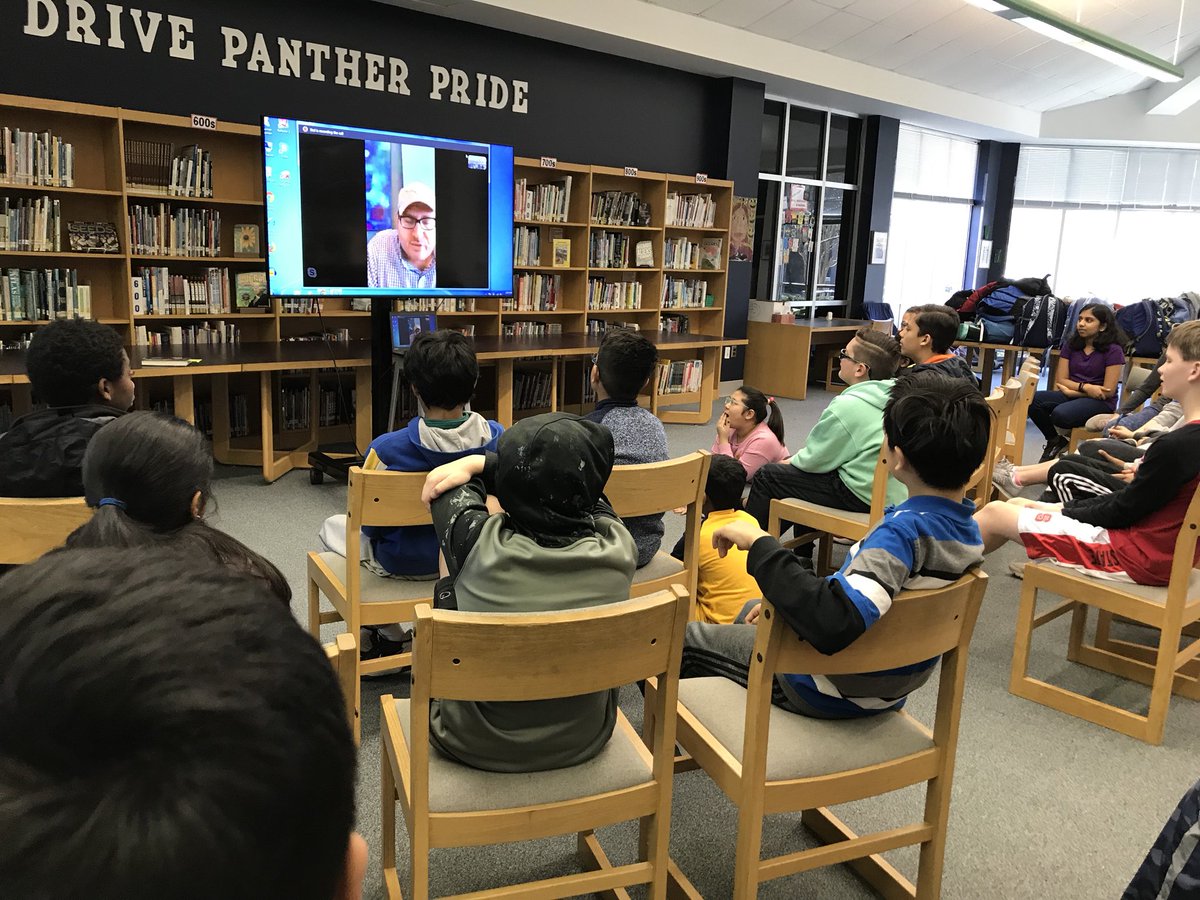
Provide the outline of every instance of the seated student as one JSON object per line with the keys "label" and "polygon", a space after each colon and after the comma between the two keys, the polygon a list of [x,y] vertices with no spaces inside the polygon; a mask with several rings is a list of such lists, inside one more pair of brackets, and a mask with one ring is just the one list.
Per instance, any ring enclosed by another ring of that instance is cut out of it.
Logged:
{"label": "seated student", "polygon": [[757,389],[742,385],[725,400],[723,412],[716,425],[716,438],[711,449],[713,455],[724,455],[739,461],[744,468],[747,480],[751,480],[763,464],[785,462],[791,455],[785,445],[783,417],[775,400]]}
{"label": "seated student", "polygon": [[1095,415],[1084,424],[1088,430],[1101,432],[1106,438],[1110,436],[1127,440],[1130,435],[1122,432],[1133,432],[1158,415],[1169,401],[1159,390],[1161,383],[1159,368],[1165,361],[1165,350],[1149,374],[1137,386],[1130,387],[1127,383],[1121,394],[1120,402],[1115,412]]}
{"label": "seated student", "polygon": [[1170,814],[1160,833],[1119,900],[1184,900],[1195,897],[1200,890],[1200,843],[1196,840],[1200,832],[1200,781],[1186,791]]}
{"label": "seated student", "polygon": [[735,548],[722,555],[715,548],[711,535],[718,529],[729,523],[738,522],[755,525],[754,519],[742,509],[742,495],[746,482],[746,473],[736,460],[728,456],[713,455],[706,482],[703,510],[706,516],[700,530],[696,605],[699,621],[721,624],[731,624],[747,601],[762,596],[757,584],[746,568],[746,553]]}
{"label": "seated student", "polygon": [[[613,466],[613,436],[606,428],[566,413],[548,413],[520,421],[501,436],[495,454],[467,456],[430,472],[422,498],[429,502],[450,576],[437,583],[436,606],[474,612],[540,612],[584,608],[628,599],[637,555],[633,539],[602,493]],[[593,694],[534,702],[489,702],[433,701],[430,716],[430,740],[440,751],[466,765],[497,772],[522,772],[574,766],[596,756],[609,740],[616,720],[617,689]],[[492,493],[505,511],[490,516],[484,499]]]}
{"label": "seated student", "polygon": [[[883,409],[888,400],[899,359],[899,346],[893,337],[864,325],[840,354],[839,376],[849,387],[832,399],[809,434],[805,446],[788,463],[763,465],[754,478],[745,508],[763,528],[768,527],[770,500],[794,497],[851,512],[869,512],[875,468],[883,438]],[[903,484],[890,478],[887,491],[888,503],[899,503],[905,496]],[[796,549],[802,555],[811,559],[812,543]]]}
{"label": "seated student", "polygon": [[287,581],[273,564],[226,533],[212,527],[202,518],[211,500],[213,464],[209,446],[202,432],[185,421],[163,413],[145,411],[129,413],[99,431],[89,445],[83,461],[83,488],[88,505],[97,508],[94,516],[66,539],[67,548],[106,548],[112,550],[139,547],[167,547],[182,556],[205,558],[260,582],[287,607],[292,595]]}
{"label": "seated student", "polygon": [[90,320],[76,319],[53,322],[35,332],[26,354],[27,371],[35,398],[49,406],[17,419],[0,438],[0,496],[35,498],[82,496],[81,465],[88,442],[101,427],[132,407],[135,389],[128,358],[116,329]]}
{"label": "seated student", "polygon": [[[889,611],[893,598],[903,589],[924,589],[947,585],[982,562],[981,538],[972,518],[973,504],[964,499],[965,484],[985,457],[992,415],[979,391],[962,380],[927,371],[898,379],[883,414],[891,471],[909,490],[908,500],[891,509],[850,552],[839,572],[822,579],[806,569],[795,556],[753,523],[731,522],[716,529],[712,540],[721,554],[733,547],[748,551],[747,566],[765,597],[796,632],[821,653],[832,654],[848,646]],[[938,662],[933,658],[923,665],[901,670],[816,678],[803,674],[777,675],[772,702],[795,713],[821,718],[856,718],[902,707],[907,696],[927,680]],[[741,625],[689,624],[686,629],[681,677],[723,676],[746,686],[760,605],[749,608]]]}
{"label": "seated student", "polygon": [[950,351],[957,336],[960,320],[957,312],[948,306],[936,304],[925,304],[909,308],[903,313],[898,334],[901,355],[910,361],[910,367],[900,374],[908,374],[926,370],[931,370],[953,377],[966,379],[977,386],[978,382],[972,370],[965,360]]}
{"label": "seated student", "polygon": [[[614,328],[605,332],[591,370],[590,379],[597,398],[596,408],[586,416],[587,420],[602,424],[612,432],[615,451],[614,465],[625,465],[658,462],[668,459],[666,435],[661,421],[649,410],[638,405],[638,394],[655,374],[657,352],[654,344],[641,333],[622,328]],[[651,561],[659,549],[664,532],[663,514],[629,518],[625,523],[637,546],[637,567],[641,568]]]}
{"label": "seated student", "polygon": [[1123,346],[1127,339],[1117,324],[1114,311],[1108,305],[1098,303],[1084,306],[1080,313],[1075,333],[1064,340],[1056,370],[1052,379],[1053,389],[1035,392],[1029,411],[1029,417],[1047,439],[1040,461],[1056,458],[1067,446],[1070,441],[1059,432],[1084,425],[1091,417],[1115,410],[1118,384],[1125,361]]}
{"label": "seated student", "polygon": [[1160,368],[1164,391],[1181,402],[1185,424],[1154,441],[1127,487],[1113,493],[1074,501],[1061,507],[1020,499],[990,503],[975,515],[989,553],[1009,541],[1022,543],[1031,559],[1049,558],[1067,567],[1081,569],[1099,578],[1146,585],[1165,585],[1169,580],[1176,538],[1200,476],[1200,320],[1177,325],[1168,339],[1167,362]]}
{"label": "seated student", "polygon": [[0,649],[6,686],[0,704],[0,816],[8,825],[0,849],[0,883],[7,898],[155,898],[159,900],[349,900],[360,897],[368,850],[354,825],[355,749],[337,681],[322,649],[262,587],[201,559],[143,549],[118,554],[97,550],[58,552],[0,578]]}
{"label": "seated student", "polygon": [[[494,450],[503,426],[465,408],[473,396],[480,371],[471,341],[458,331],[440,329],[431,333],[423,333],[414,339],[404,361],[404,371],[418,404],[418,414],[405,427],[378,437],[370,445],[384,468],[395,471],[425,472],[465,455]],[[365,567],[379,575],[418,579],[436,579],[438,571],[438,541],[432,526],[369,526],[362,529],[361,557]],[[394,624],[360,629],[360,655],[366,659],[401,653],[412,632],[406,625]],[[346,515],[331,515],[323,524],[319,536],[325,548],[345,556]]]}

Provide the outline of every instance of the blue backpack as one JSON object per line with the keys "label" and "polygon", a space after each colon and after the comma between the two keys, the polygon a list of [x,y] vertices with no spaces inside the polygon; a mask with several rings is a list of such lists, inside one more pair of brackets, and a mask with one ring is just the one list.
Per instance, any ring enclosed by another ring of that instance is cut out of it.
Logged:
{"label": "blue backpack", "polygon": [[980,314],[989,316],[994,319],[1013,316],[1013,306],[1026,297],[1022,290],[1014,285],[995,289],[979,301],[977,309]]}
{"label": "blue backpack", "polygon": [[1173,324],[1172,319],[1173,307],[1170,299],[1163,301],[1144,299],[1125,306],[1118,310],[1116,314],[1117,324],[1129,338],[1128,351],[1131,356],[1158,357],[1162,352],[1165,341]]}

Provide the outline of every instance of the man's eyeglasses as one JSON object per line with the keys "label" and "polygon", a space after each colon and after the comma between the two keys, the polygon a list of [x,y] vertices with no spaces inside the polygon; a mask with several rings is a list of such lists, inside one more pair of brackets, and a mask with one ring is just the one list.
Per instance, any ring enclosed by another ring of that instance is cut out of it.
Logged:
{"label": "man's eyeglasses", "polygon": [[419,226],[424,231],[431,231],[436,229],[436,218],[431,216],[418,219],[418,218],[406,215],[400,215],[399,220],[401,227],[411,230]]}
{"label": "man's eyeglasses", "polygon": [[856,360],[852,357],[843,349],[839,351],[838,355],[840,360],[848,360],[855,364],[864,365],[869,372],[871,368],[870,365],[864,362]]}

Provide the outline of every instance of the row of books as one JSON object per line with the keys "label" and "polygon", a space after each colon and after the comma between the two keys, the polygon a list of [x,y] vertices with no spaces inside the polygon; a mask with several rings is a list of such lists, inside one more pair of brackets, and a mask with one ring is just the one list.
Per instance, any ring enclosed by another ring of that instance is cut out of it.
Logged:
{"label": "row of books", "polygon": [[672,278],[668,277],[663,279],[663,284],[660,299],[660,304],[663,309],[694,307],[704,306],[707,293],[707,281],[701,280]]}
{"label": "row of books", "polygon": [[29,269],[7,268],[0,271],[0,321],[40,321],[80,317],[91,318],[91,286],[79,283],[78,269]]}
{"label": "row of books", "polygon": [[501,337],[534,337],[560,335],[563,333],[563,326],[559,323],[549,323],[533,321],[514,321],[501,323]]}
{"label": "row of books", "polygon": [[650,222],[650,207],[635,191],[609,191],[593,192],[591,200],[590,217],[592,224],[612,225],[648,226]]}
{"label": "row of books", "polygon": [[131,279],[131,292],[134,315],[179,315],[228,313],[232,311],[232,294],[228,267],[208,267],[200,274],[171,273],[166,266],[140,267]]}
{"label": "row of books", "polygon": [[657,383],[657,393],[664,394],[690,393],[700,390],[703,379],[703,365],[701,359],[679,360],[660,359]]}
{"label": "row of books", "polygon": [[695,241],[685,237],[671,238],[664,242],[664,269],[704,269],[715,270],[721,268],[723,239],[719,237],[705,238]]}
{"label": "row of books", "polygon": [[30,198],[0,197],[0,251],[56,252],[61,250],[61,212],[59,200],[46,196]]}
{"label": "row of books", "polygon": [[173,210],[167,202],[154,205],[133,204],[129,211],[129,238],[134,253],[194,257],[221,257],[221,218],[219,210],[213,209],[178,207]]}
{"label": "row of books", "polygon": [[514,266],[541,266],[540,247],[540,229],[535,226],[515,226],[513,236],[513,254]]}
{"label": "row of books", "polygon": [[476,298],[404,298],[395,300],[393,310],[399,312],[474,312],[476,308]]}
{"label": "row of books", "polygon": [[660,318],[659,331],[663,333],[674,334],[683,334],[690,333],[690,317],[682,315],[663,314]]}
{"label": "row of books", "polygon": [[551,373],[547,371],[525,370],[518,370],[513,373],[513,405],[516,410],[547,408],[551,406],[551,396],[552,382]]}
{"label": "row of books", "polygon": [[287,314],[315,314],[321,312],[321,299],[314,297],[310,298],[280,298],[280,312]]}
{"label": "row of books", "polygon": [[171,143],[166,142],[126,139],[125,144],[125,165],[127,185],[132,188],[186,197],[213,197],[211,153],[195,144],[185,145],[175,152]]}
{"label": "row of books", "polygon": [[640,325],[636,322],[623,322],[604,319],[590,318],[586,320],[585,329],[585,334],[593,336],[602,335],[605,331],[616,328],[622,328],[634,331],[640,331]]}
{"label": "row of books", "polygon": [[520,219],[532,219],[549,222],[569,222],[569,210],[572,180],[572,176],[568,175],[562,180],[545,183],[530,185],[525,177],[516,179],[514,194],[514,217]]}
{"label": "row of books", "polygon": [[610,231],[593,231],[589,236],[589,266],[596,268],[625,268],[629,267],[630,250],[634,241],[625,233]]}
{"label": "row of books", "polygon": [[23,350],[27,349],[34,335],[33,331],[16,334],[6,333],[0,333],[0,351],[13,350]]}
{"label": "row of books", "polygon": [[666,226],[699,227],[713,227],[715,222],[716,204],[711,194],[682,194],[675,192],[668,192],[664,214]]}
{"label": "row of books", "polygon": [[[230,437],[235,438],[247,437],[249,433],[249,406],[246,395],[242,393],[232,393],[229,397],[229,428]],[[196,403],[195,410],[196,427],[207,435],[211,436],[213,431],[213,413],[211,400],[206,399]]]}
{"label": "row of books", "polygon": [[[350,330],[347,326],[342,328],[327,328],[322,331],[296,335],[281,336],[280,342],[314,342],[333,341],[342,342],[350,340]],[[320,373],[333,370],[316,370]],[[306,372],[296,374],[308,374]]]}
{"label": "row of books", "polygon": [[562,276],[539,273],[518,273],[513,280],[513,297],[501,300],[501,311],[551,311],[559,309],[562,292]]}
{"label": "row of books", "polygon": [[145,325],[137,325],[134,329],[134,344],[155,349],[181,350],[189,347],[224,345],[239,343],[241,339],[240,328],[235,324],[228,322],[211,322],[169,327],[153,330]]}
{"label": "row of books", "polygon": [[605,310],[640,309],[642,302],[642,286],[640,282],[612,282],[601,279],[589,279],[587,306],[588,310]]}
{"label": "row of books", "polygon": [[62,187],[74,187],[74,145],[48,131],[37,133],[6,126],[0,129],[0,180],[15,184]]}

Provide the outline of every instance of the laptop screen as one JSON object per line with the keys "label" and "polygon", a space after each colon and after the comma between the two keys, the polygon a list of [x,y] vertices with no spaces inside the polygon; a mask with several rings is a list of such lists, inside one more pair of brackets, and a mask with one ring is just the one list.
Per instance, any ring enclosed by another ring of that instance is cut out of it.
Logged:
{"label": "laptop screen", "polygon": [[432,332],[436,330],[435,315],[431,313],[391,313],[391,339],[393,351],[400,351],[408,349],[419,334],[423,332]]}

